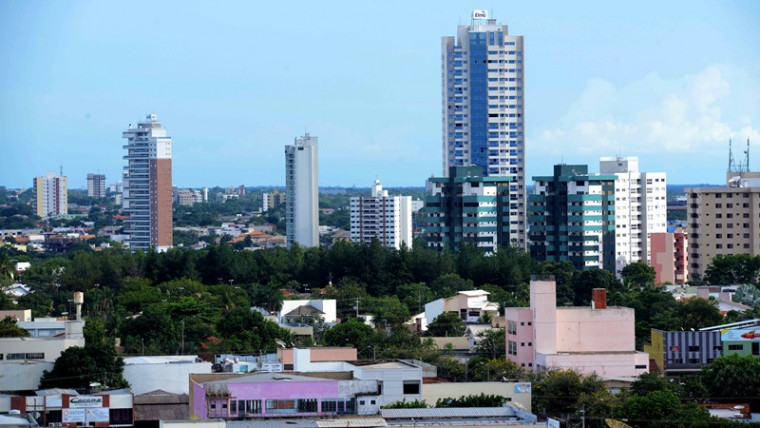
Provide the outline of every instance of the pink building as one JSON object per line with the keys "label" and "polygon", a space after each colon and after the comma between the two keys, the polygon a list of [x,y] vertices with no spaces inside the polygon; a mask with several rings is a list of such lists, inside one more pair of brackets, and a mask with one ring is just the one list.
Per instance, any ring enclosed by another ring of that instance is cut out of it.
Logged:
{"label": "pink building", "polygon": [[660,285],[667,282],[674,284],[682,285],[688,282],[688,252],[686,251],[688,244],[687,234],[679,227],[672,233],[650,233],[650,244],[651,258],[650,265],[654,268],[656,273],[655,284]]}
{"label": "pink building", "polygon": [[505,316],[507,320],[506,342],[507,358],[521,366],[535,371],[543,369],[571,369],[584,374],[594,373],[604,377],[635,377],[648,371],[648,354],[635,350],[635,318],[633,309],[622,307],[606,307],[606,289],[593,289],[592,307],[556,307],[556,284],[553,277],[534,278],[530,281],[530,308],[506,308]]}

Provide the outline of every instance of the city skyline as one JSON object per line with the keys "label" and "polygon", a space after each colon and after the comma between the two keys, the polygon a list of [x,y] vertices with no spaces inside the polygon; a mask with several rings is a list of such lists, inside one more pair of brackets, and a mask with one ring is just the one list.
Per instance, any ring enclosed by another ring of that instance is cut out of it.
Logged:
{"label": "city skyline", "polygon": [[[633,10],[601,2],[539,6],[485,1],[472,5],[454,1],[423,4],[384,3],[371,5],[294,3],[285,7],[232,2],[221,5],[150,4],[151,18],[143,15],[149,3],[52,3],[44,5],[9,1],[0,5],[0,49],[7,53],[0,68],[0,145],[5,165],[0,171],[0,186],[28,187],[30,178],[62,166],[72,188],[85,188],[87,172],[99,171],[115,182],[122,167],[121,131],[151,111],[171,125],[174,142],[174,183],[180,187],[247,185],[284,187],[281,146],[306,131],[320,136],[320,186],[360,186],[379,176],[388,187],[423,186],[428,177],[441,174],[441,41],[457,25],[469,25],[471,9],[485,9],[511,32],[525,37],[526,139],[526,178],[548,173],[556,162],[594,164],[600,156],[636,156],[651,170],[666,171],[672,184],[723,183],[728,162],[728,139],[733,138],[735,154],[749,137],[754,154],[760,137],[760,34],[760,4],[750,1],[641,3]],[[750,168],[760,170],[760,159],[753,157]]]}

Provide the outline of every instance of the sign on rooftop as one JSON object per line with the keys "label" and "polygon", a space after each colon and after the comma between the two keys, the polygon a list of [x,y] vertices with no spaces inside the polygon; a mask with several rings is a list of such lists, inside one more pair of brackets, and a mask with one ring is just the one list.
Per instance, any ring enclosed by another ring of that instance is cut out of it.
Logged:
{"label": "sign on rooftop", "polygon": [[481,9],[477,9],[472,11],[472,19],[488,19],[489,17],[488,10]]}

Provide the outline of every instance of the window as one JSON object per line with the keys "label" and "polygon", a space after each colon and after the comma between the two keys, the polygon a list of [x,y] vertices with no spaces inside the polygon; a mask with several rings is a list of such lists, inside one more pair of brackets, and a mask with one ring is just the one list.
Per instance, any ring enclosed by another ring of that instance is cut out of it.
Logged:
{"label": "window", "polygon": [[404,381],[403,386],[403,394],[407,395],[408,394],[420,394],[420,385],[419,381]]}
{"label": "window", "polygon": [[337,400],[331,400],[333,399],[329,400],[323,400],[321,404],[322,412],[337,412]]}
{"label": "window", "polygon": [[648,368],[647,365],[635,365],[635,369],[646,369]]}
{"label": "window", "polygon": [[742,351],[744,348],[742,344],[729,344],[728,347],[729,350],[734,351]]}

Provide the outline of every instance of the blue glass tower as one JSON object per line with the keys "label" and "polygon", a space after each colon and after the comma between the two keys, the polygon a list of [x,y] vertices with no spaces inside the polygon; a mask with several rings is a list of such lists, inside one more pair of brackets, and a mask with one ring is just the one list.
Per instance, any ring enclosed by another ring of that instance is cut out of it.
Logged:
{"label": "blue glass tower", "polygon": [[442,38],[443,156],[443,173],[446,177],[451,166],[477,166],[481,168],[483,176],[510,176],[508,230],[511,244],[522,248],[526,245],[525,222],[525,176],[524,111],[524,53],[522,36],[509,36],[507,25],[500,25],[488,17],[487,11],[473,11],[473,18],[470,25],[458,26],[457,37],[447,36]]}

